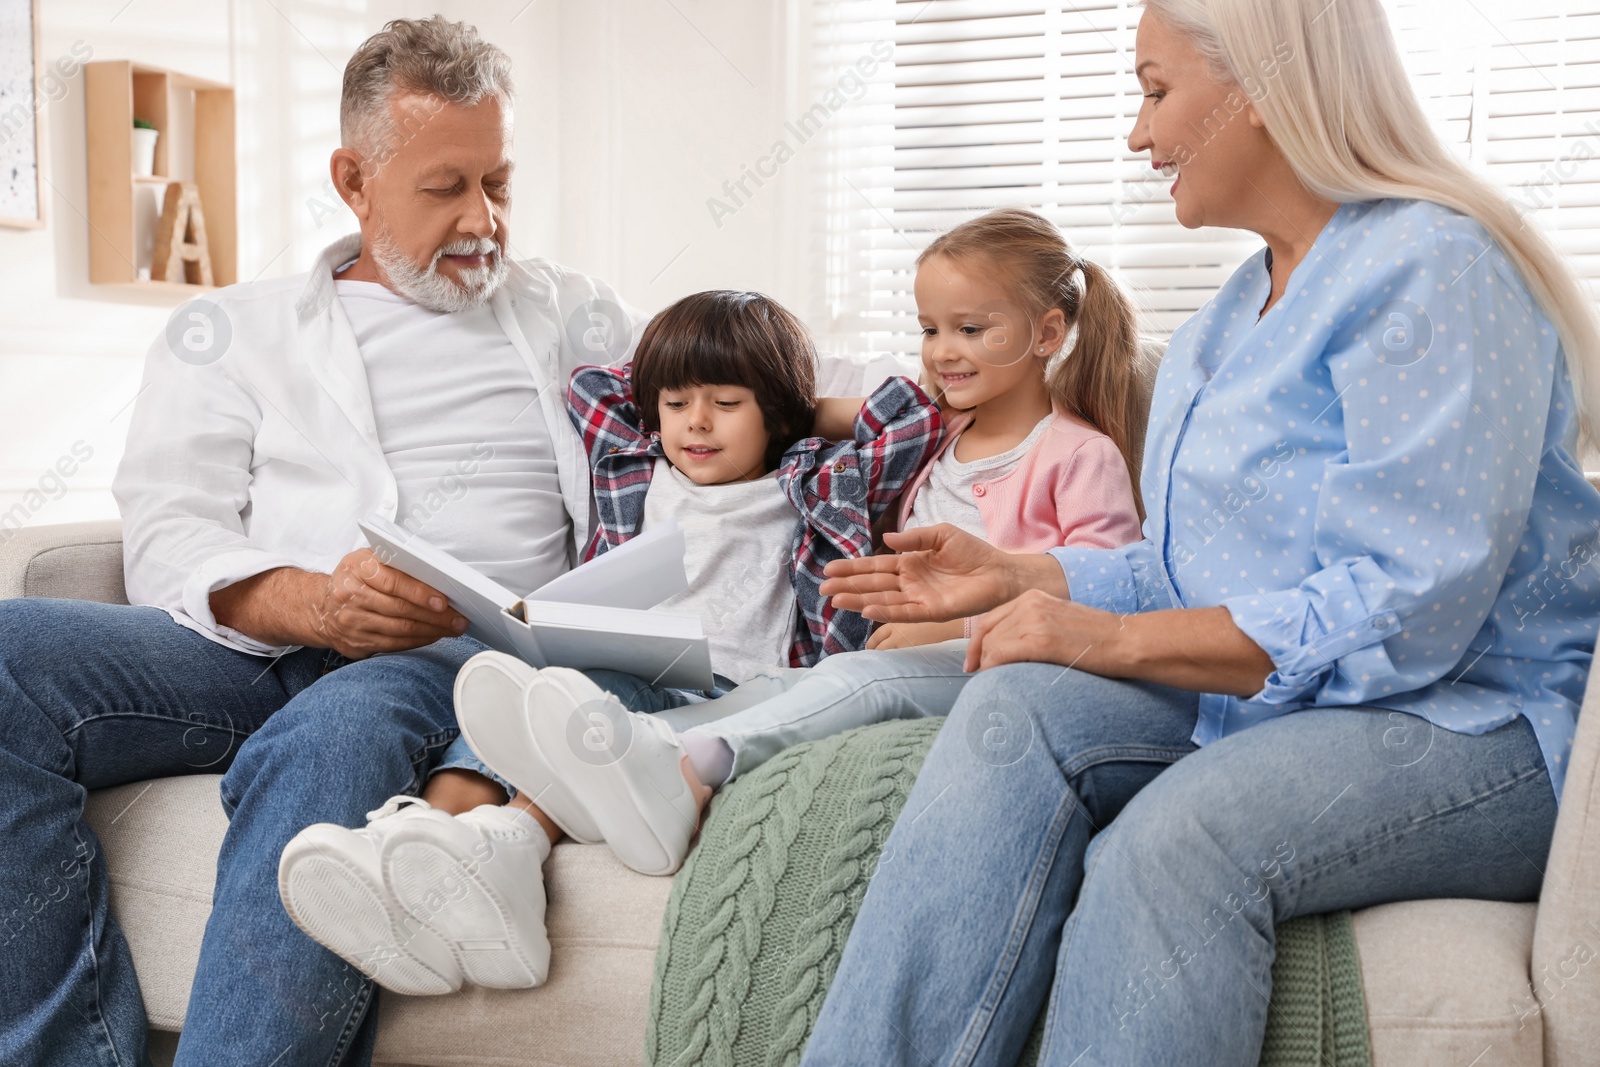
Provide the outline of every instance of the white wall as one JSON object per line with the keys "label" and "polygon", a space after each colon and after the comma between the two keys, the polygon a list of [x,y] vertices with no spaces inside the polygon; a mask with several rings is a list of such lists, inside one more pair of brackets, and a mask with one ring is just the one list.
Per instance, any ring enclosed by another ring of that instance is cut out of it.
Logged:
{"label": "white wall", "polygon": [[[21,502],[33,524],[115,515],[108,486],[121,448],[146,346],[161,330],[174,302],[170,298],[112,293],[89,284],[83,85],[81,72],[64,95],[46,104],[48,227],[41,231],[0,230],[0,515]],[[337,93],[343,61],[365,34],[362,10],[294,3],[266,4],[169,0],[51,0],[43,5],[42,44],[44,63],[87,46],[95,60],[132,59],[234,84],[237,92],[241,279],[301,270],[306,254],[342,228],[330,219],[319,229],[306,204],[323,178],[319,169],[337,135]],[[93,457],[68,479],[68,492],[59,495],[50,468],[75,449]]]}
{"label": "white wall", "polygon": [[[235,84],[239,105],[240,279],[295,273],[354,221],[324,187],[327,156],[337,142],[337,102],[342,67],[355,46],[388,18],[442,13],[470,21],[512,55],[518,84],[517,169],[511,240],[516,253],[550,257],[608,279],[633,303],[652,310],[687,292],[713,287],[757,288],[788,300],[797,283],[786,225],[799,168],[791,165],[760,187],[735,214],[715,224],[706,202],[769,150],[790,107],[785,85],[795,0],[532,0],[273,0],[196,4],[189,0],[48,0],[43,6],[43,56],[47,65],[82,41],[97,59],[133,59]],[[81,74],[61,99],[46,104],[49,227],[41,231],[0,230],[0,516],[22,502],[32,524],[115,516],[109,490],[147,344],[163,329],[172,300],[112,294],[89,285]],[[64,496],[50,470],[75,448],[93,457],[69,478]]]}
{"label": "white wall", "polygon": [[787,194],[786,174],[758,189],[740,211],[716,224],[706,202],[766,152],[781,132],[786,106],[783,87],[785,32],[783,3],[717,0],[675,4],[621,0],[572,0],[562,6],[562,215],[557,248],[575,267],[608,277],[632,301],[653,309],[689,292],[716,287],[754,288],[783,297],[782,217]]}

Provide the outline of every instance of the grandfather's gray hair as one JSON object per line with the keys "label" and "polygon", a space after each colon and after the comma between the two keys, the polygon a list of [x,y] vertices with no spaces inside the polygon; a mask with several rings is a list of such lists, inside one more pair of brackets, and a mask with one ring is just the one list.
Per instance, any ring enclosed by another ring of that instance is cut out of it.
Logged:
{"label": "grandfather's gray hair", "polygon": [[394,130],[387,102],[396,90],[430,94],[467,107],[494,93],[509,102],[513,92],[509,58],[502,49],[481,39],[475,27],[435,15],[426,19],[393,19],[360,46],[348,62],[344,73],[340,117],[342,146],[369,153],[386,149]]}

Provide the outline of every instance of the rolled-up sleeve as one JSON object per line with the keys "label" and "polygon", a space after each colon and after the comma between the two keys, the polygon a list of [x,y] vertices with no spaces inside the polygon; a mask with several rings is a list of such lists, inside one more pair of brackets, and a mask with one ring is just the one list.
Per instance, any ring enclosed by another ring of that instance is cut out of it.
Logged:
{"label": "rolled-up sleeve", "polygon": [[1149,539],[1142,539],[1117,548],[1096,548],[1069,546],[1052,549],[1049,553],[1061,564],[1067,580],[1071,599],[1084,605],[1125,615],[1174,607],[1178,606],[1167,578],[1161,555]]}
{"label": "rolled-up sleeve", "polygon": [[1501,251],[1459,232],[1434,235],[1381,278],[1388,307],[1408,308],[1405,329],[1430,329],[1432,340],[1420,357],[1385,363],[1373,333],[1392,327],[1355,313],[1335,331],[1326,356],[1342,410],[1347,450],[1327,463],[1318,488],[1312,537],[1320,567],[1291,587],[1223,599],[1236,624],[1270,656],[1276,668],[1251,701],[1279,705],[1354,705],[1436,682],[1472,652],[1468,647],[1489,615],[1525,528],[1539,471],[1555,369],[1540,354],[1540,331],[1546,329]]}

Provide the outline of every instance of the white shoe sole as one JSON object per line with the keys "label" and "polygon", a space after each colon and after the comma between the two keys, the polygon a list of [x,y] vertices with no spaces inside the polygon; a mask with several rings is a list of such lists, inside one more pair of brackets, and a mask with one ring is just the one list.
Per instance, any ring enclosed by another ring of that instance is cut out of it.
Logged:
{"label": "white shoe sole", "polygon": [[560,781],[532,741],[528,725],[530,717],[530,681],[535,669],[498,652],[482,652],[469,659],[458,673],[453,691],[459,729],[482,762],[515,786],[569,836],[580,843],[597,844],[604,837],[586,807]]}
{"label": "white shoe sole", "polygon": [[534,713],[528,717],[528,730],[543,759],[592,816],[607,845],[631,870],[650,875],[671,875],[681,866],[696,825],[697,810],[691,789],[676,765],[665,791],[623,768],[626,747],[598,759],[584,757],[570,740],[571,720],[578,710],[607,696],[579,672],[549,667],[541,671],[529,697]]}
{"label": "white shoe sole", "polygon": [[416,996],[440,995],[460,989],[464,977],[452,962],[448,948],[431,932],[409,922],[391,905],[387,893],[357,864],[342,855],[342,836],[353,832],[340,827],[313,826],[295,837],[285,849],[279,865],[279,892],[286,912],[301,930],[389,991]]}
{"label": "white shoe sole", "polygon": [[[544,929],[524,930],[500,892],[483,875],[484,854],[461,851],[460,842],[422,822],[396,831],[383,845],[381,867],[400,907],[436,933],[447,944],[467,982],[484,987],[510,989],[540,986],[548,973],[550,946]],[[543,884],[518,888],[524,892],[543,894]]]}

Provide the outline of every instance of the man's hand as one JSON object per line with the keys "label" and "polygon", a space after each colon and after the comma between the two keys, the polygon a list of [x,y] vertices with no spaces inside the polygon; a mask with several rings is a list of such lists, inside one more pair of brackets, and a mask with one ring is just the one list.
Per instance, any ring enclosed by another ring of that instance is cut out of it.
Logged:
{"label": "man's hand", "polygon": [[217,590],[211,596],[211,607],[218,622],[269,645],[289,644],[330,648],[351,659],[420,647],[464,631],[468,620],[450,608],[443,594],[381,562],[371,549],[360,549],[345,556],[329,576],[282,567]]}
{"label": "man's hand", "polygon": [[867,643],[868,650],[906,648],[929,645],[965,637],[965,621],[959,619],[946,622],[920,623],[887,623],[874,630]]}
{"label": "man's hand", "polygon": [[318,643],[352,659],[424,646],[440,638],[459,635],[466,629],[467,620],[449,607],[445,597],[431,587],[380,561],[370,547],[347,554],[328,578],[321,602],[316,605],[315,629],[324,639]]}
{"label": "man's hand", "polygon": [[832,561],[825,569],[828,578],[820,588],[821,594],[832,598],[836,606],[882,622],[942,622],[981,614],[1035,587],[1064,599],[1069,594],[1063,570],[1051,556],[1006,553],[947,523],[885,535],[885,544],[896,553]]}

